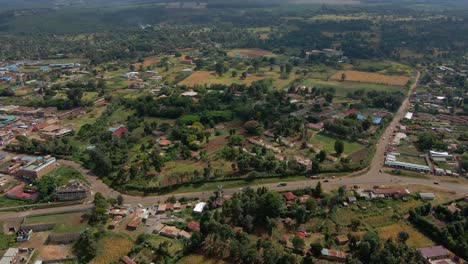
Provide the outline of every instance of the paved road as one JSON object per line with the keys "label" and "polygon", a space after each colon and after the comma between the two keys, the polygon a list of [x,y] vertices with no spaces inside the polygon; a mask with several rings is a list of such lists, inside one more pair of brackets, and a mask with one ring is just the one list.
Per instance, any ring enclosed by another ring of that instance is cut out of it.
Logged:
{"label": "paved road", "polygon": [[[415,81],[408,91],[408,95],[403,102],[392,121],[384,132],[381,138],[377,144],[375,155],[367,172],[359,176],[342,178],[330,179],[328,183],[323,183],[324,189],[331,189],[343,185],[351,186],[356,185],[364,186],[397,184],[404,185],[420,185],[440,188],[443,189],[453,191],[460,195],[468,195],[468,185],[466,180],[460,180],[461,183],[456,183],[442,182],[440,177],[430,176],[432,179],[406,178],[393,176],[379,171],[382,168],[384,160],[385,148],[391,140],[394,129],[399,122],[404,116],[409,107],[409,95],[415,91],[420,75],[418,71]],[[119,193],[109,187],[91,172],[75,162],[66,160],[59,160],[58,162],[74,168],[78,170],[88,178],[94,192],[99,192],[108,197],[116,197]],[[9,218],[51,213],[70,212],[74,210],[82,210],[91,208],[91,204],[85,204],[61,208],[41,209],[28,212],[14,213],[10,213]],[[276,183],[252,186],[253,188],[263,186],[275,190],[281,191],[286,190],[301,189],[307,187],[315,187],[319,180],[308,180],[289,182],[287,186],[283,187],[279,187]],[[122,194],[126,204],[153,204],[167,200],[171,195],[147,196],[144,197]],[[175,194],[175,198],[188,197],[192,197],[205,199],[213,195],[211,190],[206,192],[199,192]],[[224,189],[225,195],[230,195],[240,190],[237,187],[230,189]],[[433,183],[437,178],[438,186]],[[4,217],[0,215],[0,220]]]}

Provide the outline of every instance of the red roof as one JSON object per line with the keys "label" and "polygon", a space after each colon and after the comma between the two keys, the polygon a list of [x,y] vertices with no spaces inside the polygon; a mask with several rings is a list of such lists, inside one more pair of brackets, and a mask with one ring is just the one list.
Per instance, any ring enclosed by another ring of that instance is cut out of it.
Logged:
{"label": "red roof", "polygon": [[191,223],[190,221],[187,225],[188,228],[192,231],[199,231],[200,229],[200,224],[198,222],[192,221]]}
{"label": "red roof", "polygon": [[294,200],[295,198],[294,194],[291,192],[285,192],[284,194],[283,192],[283,197],[288,201]]}
{"label": "red roof", "polygon": [[33,191],[24,191],[24,186],[20,185],[9,190],[6,194],[6,196],[12,199],[32,200],[37,200],[37,199],[39,196],[39,192]]}
{"label": "red roof", "polygon": [[305,239],[306,236],[304,232],[296,232],[295,236],[296,234],[296,237],[302,238],[300,239]]}
{"label": "red roof", "polygon": [[174,207],[175,206],[171,203],[167,203],[166,206],[166,210],[172,210]]}
{"label": "red roof", "polygon": [[135,264],[137,263],[130,258],[131,257],[125,256],[122,258],[122,261],[126,264]]}
{"label": "red roof", "polygon": [[121,137],[126,135],[128,134],[128,130],[125,126],[121,126],[112,133],[113,136]]}
{"label": "red roof", "polygon": [[343,113],[347,116],[351,115],[352,114],[359,114],[360,112],[359,110],[355,109],[350,109],[348,110]]}
{"label": "red roof", "polygon": [[131,227],[135,228],[138,227],[142,220],[140,217],[137,217],[135,218],[126,226]]}
{"label": "red roof", "polygon": [[323,122],[318,122],[320,123],[309,123],[306,125],[310,128],[319,130],[323,128],[324,124]]}

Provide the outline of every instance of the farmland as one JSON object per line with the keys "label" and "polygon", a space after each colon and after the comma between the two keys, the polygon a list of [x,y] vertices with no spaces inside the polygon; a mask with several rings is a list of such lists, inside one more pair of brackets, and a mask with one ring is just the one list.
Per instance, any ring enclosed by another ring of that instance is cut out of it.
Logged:
{"label": "farmland", "polygon": [[374,73],[355,71],[337,71],[330,79],[337,80],[342,80],[345,76],[344,80],[354,82],[358,82],[369,83],[389,85],[399,86],[403,86],[407,84],[409,80],[409,77],[403,76],[392,76]]}
{"label": "farmland", "polygon": [[258,49],[232,49],[234,50],[230,50],[228,53],[229,56],[238,56],[257,57],[272,57],[276,56],[275,54],[269,51]]}
{"label": "farmland", "polygon": [[117,262],[124,256],[129,252],[133,245],[133,242],[124,236],[116,235],[110,235],[103,238],[99,241],[98,255],[89,263],[94,264],[104,264]]}

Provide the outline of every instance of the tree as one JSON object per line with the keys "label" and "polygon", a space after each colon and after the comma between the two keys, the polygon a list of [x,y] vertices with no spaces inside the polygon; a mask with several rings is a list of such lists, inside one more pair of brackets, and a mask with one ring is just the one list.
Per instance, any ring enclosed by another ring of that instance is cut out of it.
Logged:
{"label": "tree", "polygon": [[231,76],[234,78],[238,76],[238,75],[237,71],[233,70],[235,71],[232,71]]}
{"label": "tree", "polygon": [[313,194],[315,196],[313,197],[320,198],[322,196],[323,192],[321,185],[321,182],[319,181],[316,186]]}
{"label": "tree", "polygon": [[122,195],[120,193],[117,197],[117,201],[118,205],[122,205],[124,201],[124,199]]}
{"label": "tree", "polygon": [[409,235],[408,233],[404,231],[400,231],[397,236],[398,242],[403,243],[403,244],[407,242],[406,241],[409,239]]}
{"label": "tree", "polygon": [[92,226],[93,225],[100,223],[104,223],[108,218],[107,212],[108,202],[103,195],[99,192],[98,191],[95,195],[94,203],[95,207],[94,207],[90,217],[89,222]]}
{"label": "tree", "polygon": [[267,218],[278,218],[283,210],[284,205],[282,197],[278,192],[269,191],[260,196],[260,197],[258,205],[258,211],[259,221],[265,223]]}
{"label": "tree", "polygon": [[292,241],[293,245],[293,247],[297,250],[301,251],[304,250],[305,244],[304,240],[298,237],[294,237]]}
{"label": "tree", "polygon": [[346,74],[343,72],[341,76],[341,82],[344,82],[346,78]]}
{"label": "tree", "polygon": [[323,150],[321,150],[318,155],[318,158],[320,162],[322,162],[326,159],[327,153]]}
{"label": "tree", "polygon": [[321,252],[323,248],[321,244],[317,242],[315,243],[311,243],[310,246],[310,251],[313,255],[317,257],[321,255]]}
{"label": "tree", "polygon": [[220,63],[216,63],[215,66],[215,70],[218,76],[223,76],[223,75],[225,71],[225,69],[224,64],[219,62]]}
{"label": "tree", "polygon": [[339,140],[336,140],[334,145],[334,149],[335,149],[337,155],[339,156],[343,153],[344,149],[344,145],[343,141]]}
{"label": "tree", "polygon": [[80,237],[75,244],[74,247],[75,254],[76,254],[82,263],[88,263],[96,256],[97,252],[97,245],[96,240],[90,229],[86,229],[80,236]]}
{"label": "tree", "polygon": [[285,72],[286,74],[290,74],[292,72],[293,66],[291,64],[287,63],[285,66]]}
{"label": "tree", "polygon": [[351,226],[350,224],[352,231],[356,232],[361,223],[359,219],[355,219],[355,218],[351,220]]}

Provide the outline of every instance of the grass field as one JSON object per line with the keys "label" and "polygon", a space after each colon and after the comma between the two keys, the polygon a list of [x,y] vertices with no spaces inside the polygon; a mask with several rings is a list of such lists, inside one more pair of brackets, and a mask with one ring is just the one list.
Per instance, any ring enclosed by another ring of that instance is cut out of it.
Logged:
{"label": "grass field", "polygon": [[358,71],[337,71],[331,78],[332,80],[336,80],[338,81],[342,79],[342,75],[344,72],[346,81],[359,82],[367,83],[380,84],[398,86],[402,86],[406,85],[410,78],[406,76],[392,76],[375,73],[364,72]]}
{"label": "grass field", "polygon": [[118,263],[122,257],[126,255],[133,247],[133,242],[129,239],[123,236],[112,235],[105,237],[99,241],[98,255],[89,263],[94,264],[99,264]]}
{"label": "grass field", "polygon": [[411,226],[404,222],[399,223],[379,228],[378,230],[378,234],[381,240],[386,240],[391,237],[395,242],[399,232],[403,231],[409,233],[409,239],[407,242],[408,245],[416,248],[433,246],[435,244],[431,240],[422,234],[417,231]]}
{"label": "grass field", "polygon": [[[318,133],[313,137],[311,138],[310,143],[319,148],[326,151],[328,153],[335,153],[334,146],[336,139],[333,138],[326,135],[325,135]],[[345,140],[344,142],[343,140],[344,146],[344,150],[343,154],[348,155],[354,152],[358,151],[364,147],[360,144],[355,142],[350,142]]]}
{"label": "grass field", "polygon": [[57,179],[59,185],[63,185],[67,183],[71,180],[77,179],[85,183],[87,183],[88,182],[86,178],[77,170],[73,168],[62,165],[63,166],[60,166],[52,172],[47,175],[49,175]]}
{"label": "grass field", "polygon": [[273,53],[269,51],[258,49],[234,49],[228,52],[228,56],[238,56],[238,55],[250,57],[273,57],[277,56]]}
{"label": "grass field", "polygon": [[30,204],[30,203],[26,201],[16,200],[9,199],[4,196],[0,196],[0,207],[10,207],[26,205]]}
{"label": "grass field", "polygon": [[177,84],[180,85],[184,85],[192,87],[196,85],[205,85],[209,86],[213,84],[218,84],[229,85],[233,83],[250,85],[252,82],[267,79],[271,79],[274,85],[278,88],[282,88],[289,84],[292,80],[293,73],[290,78],[283,80],[279,78],[279,73],[275,72],[266,72],[262,75],[258,75],[252,74],[247,76],[247,78],[243,80],[238,77],[232,77],[230,72],[225,73],[223,76],[217,76],[214,72],[206,71],[196,71],[182,81]]}
{"label": "grass field", "polygon": [[222,260],[218,260],[210,258],[200,255],[191,255],[184,257],[177,262],[179,264],[225,264],[226,262]]}

